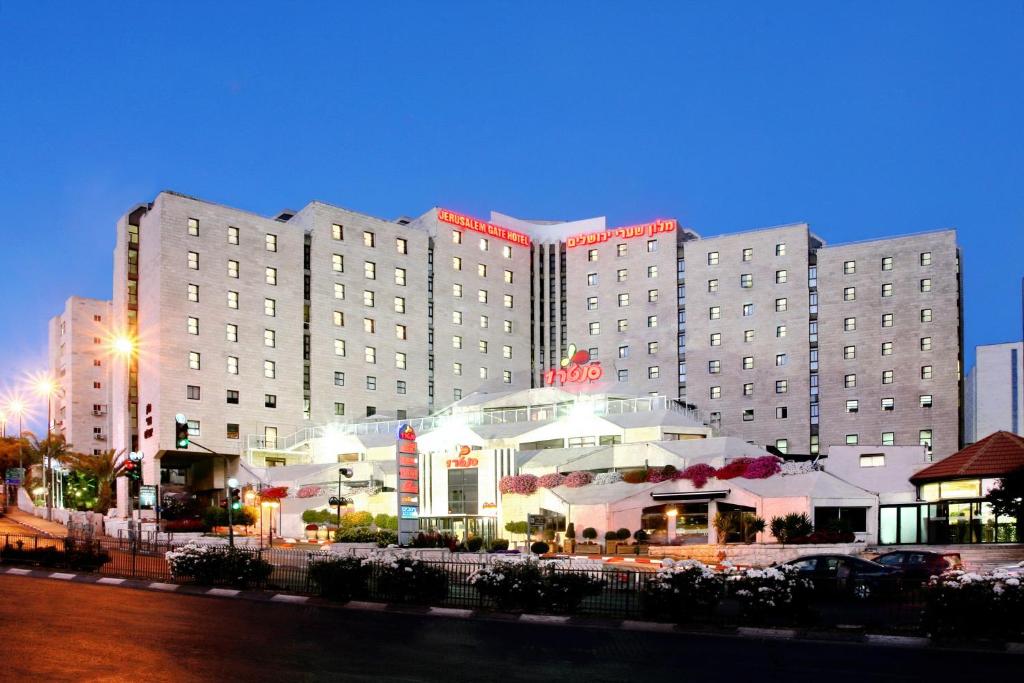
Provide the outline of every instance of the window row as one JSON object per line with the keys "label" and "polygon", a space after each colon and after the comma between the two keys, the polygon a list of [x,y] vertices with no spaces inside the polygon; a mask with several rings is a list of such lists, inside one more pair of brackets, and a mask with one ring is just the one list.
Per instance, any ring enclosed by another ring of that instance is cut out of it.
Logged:
{"label": "window row", "polygon": [[[854,259],[843,262],[843,273],[849,275],[857,273],[857,263]],[[919,252],[919,266],[928,266],[932,265],[932,251]],[[892,271],[894,264],[894,258],[890,256],[881,257],[881,271]]]}
{"label": "window row", "polygon": [[[455,244],[463,244],[463,232],[458,230],[452,230],[452,242]],[[489,251],[489,239],[481,237],[478,242],[478,247],[480,251]],[[502,256],[508,259],[512,259],[512,247],[509,245],[502,245]]]}
{"label": "window row", "polygon": [[[227,243],[231,245],[238,245],[240,242],[240,232],[238,227],[232,226],[228,226],[226,231]],[[189,236],[199,236],[200,232],[200,223],[199,219],[193,218],[187,218],[187,231]],[[277,239],[277,235],[268,233],[264,235],[265,248],[267,251],[276,252],[278,243]]]}
{"label": "window row", "polygon": [[[929,308],[919,310],[919,319],[921,323],[930,323],[934,321],[933,309]],[[844,331],[853,331],[857,329],[857,317],[848,317],[844,318],[843,327]],[[893,327],[895,319],[893,313],[884,313],[881,317],[881,328]]]}
{"label": "window row", "polygon": [[[719,265],[720,261],[720,252],[716,251],[707,252],[707,265]],[[741,260],[744,262],[749,262],[753,260],[754,252],[754,248],[743,248],[741,252]],[[786,256],[786,243],[776,243],[774,251],[776,256]]]}
{"label": "window row", "polygon": [[[589,323],[588,328],[590,335],[599,335],[601,331],[600,322],[594,321]],[[658,315],[646,316],[646,328],[656,328],[658,325]],[[616,325],[617,332],[626,332],[628,329],[628,319],[618,319]]]}
{"label": "window row", "polygon": [[[616,270],[616,282],[626,282],[628,279],[628,269],[623,268]],[[588,286],[596,286],[599,281],[599,274],[596,272],[587,273],[587,282]],[[647,277],[652,279],[658,277],[658,267],[655,265],[651,265],[646,268]]]}

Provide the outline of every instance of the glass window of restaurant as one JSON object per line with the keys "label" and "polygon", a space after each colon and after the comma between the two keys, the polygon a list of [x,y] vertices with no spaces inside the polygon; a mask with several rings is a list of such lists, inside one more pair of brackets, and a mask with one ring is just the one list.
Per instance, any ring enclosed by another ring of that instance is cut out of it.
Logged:
{"label": "glass window of restaurant", "polygon": [[919,543],[950,544],[1003,543],[1019,542],[1016,517],[996,514],[983,498],[999,480],[986,478],[954,480],[928,483],[919,487],[919,498],[926,502],[901,505],[884,505],[880,507],[879,532],[879,544],[914,544]]}

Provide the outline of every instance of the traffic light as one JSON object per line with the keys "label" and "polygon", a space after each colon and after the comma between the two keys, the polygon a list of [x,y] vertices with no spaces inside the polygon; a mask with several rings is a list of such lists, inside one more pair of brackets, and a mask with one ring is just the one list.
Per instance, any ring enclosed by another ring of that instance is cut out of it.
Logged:
{"label": "traffic light", "polygon": [[139,481],[141,478],[142,453],[130,452],[128,458],[124,462],[122,466],[122,471],[124,475],[131,480],[135,481]]}
{"label": "traffic light", "polygon": [[175,417],[175,440],[176,448],[183,449],[188,448],[190,442],[188,420],[184,414],[177,414]]}
{"label": "traffic light", "polygon": [[236,511],[241,509],[242,505],[241,500],[241,490],[237,488],[229,488],[229,499],[230,505],[232,510]]}

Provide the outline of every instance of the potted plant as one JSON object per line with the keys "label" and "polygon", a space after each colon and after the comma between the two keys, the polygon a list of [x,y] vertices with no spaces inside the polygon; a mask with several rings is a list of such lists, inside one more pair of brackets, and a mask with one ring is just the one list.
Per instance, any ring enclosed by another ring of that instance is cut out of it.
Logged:
{"label": "potted plant", "polygon": [[566,540],[565,543],[565,551],[570,554],[576,551],[576,534],[574,524],[575,523],[569,522],[567,528],[565,535]]}
{"label": "potted plant", "polygon": [[327,541],[329,537],[330,533],[328,528],[326,524],[321,524],[317,529],[316,535],[316,539],[322,541]]}
{"label": "potted plant", "polygon": [[607,530],[604,535],[606,553],[610,555],[615,554],[617,539],[617,533],[613,530]]}
{"label": "potted plant", "polygon": [[648,554],[649,546],[648,542],[649,536],[647,532],[642,529],[639,529],[632,534],[637,543],[637,554]]}
{"label": "potted plant", "polygon": [[632,533],[628,529],[623,527],[616,530],[616,535],[618,542],[616,545],[616,553],[621,554],[625,553],[634,554],[636,549],[628,543]]}
{"label": "potted plant", "polygon": [[585,540],[585,542],[578,545],[578,552],[585,554],[600,554],[600,546],[595,541],[598,534],[596,529],[592,527],[587,527],[582,531],[582,536]]}
{"label": "potted plant", "polygon": [[318,524],[310,523],[305,526],[305,535],[308,541],[314,541],[317,537],[319,528]]}

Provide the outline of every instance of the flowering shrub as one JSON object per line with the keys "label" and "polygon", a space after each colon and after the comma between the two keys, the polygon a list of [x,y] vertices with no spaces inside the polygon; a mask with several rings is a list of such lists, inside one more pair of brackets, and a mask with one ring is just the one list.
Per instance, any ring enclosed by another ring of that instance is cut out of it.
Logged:
{"label": "flowering shrub", "polygon": [[205,585],[226,584],[241,588],[251,585],[260,586],[272,573],[273,567],[270,563],[263,560],[260,553],[252,550],[199,544],[192,542],[164,554],[173,577]]}
{"label": "flowering shrub", "polygon": [[368,559],[363,562],[369,566],[374,581],[376,593],[386,600],[398,602],[428,603],[444,601],[448,593],[448,575],[444,570],[415,559],[398,557],[387,559]]}
{"label": "flowering shrub", "polygon": [[724,581],[722,574],[696,560],[683,560],[675,562],[669,560],[667,565],[659,569],[656,574],[647,581],[644,587],[645,608],[650,614],[667,616],[676,621],[682,621],[690,616],[708,612],[714,609],[723,595]]}
{"label": "flowering shrub", "polygon": [[742,476],[748,479],[766,479],[780,472],[781,468],[779,457],[768,455],[755,458],[749,462]]}
{"label": "flowering shrub", "polygon": [[795,613],[805,608],[813,587],[813,581],[804,578],[793,565],[781,565],[777,567],[740,569],[728,566],[724,573],[728,589],[739,600],[743,614],[748,617],[755,618],[763,617],[771,613]]}
{"label": "flowering shrub", "polygon": [[606,584],[603,579],[585,572],[559,570],[553,566],[543,567],[535,560],[520,561],[499,561],[477,571],[469,577],[469,583],[475,587],[482,596],[489,599],[499,609],[509,611],[544,609],[548,611],[572,613],[576,611],[586,597],[599,594]]}
{"label": "flowering shrub", "polygon": [[646,481],[650,483],[658,483],[674,479],[678,471],[673,465],[667,465],[662,468],[651,468],[647,470]]}
{"label": "flowering shrub", "polygon": [[1021,584],[1021,577],[999,570],[986,574],[953,570],[931,578],[925,588],[925,607],[923,615],[923,627],[933,637],[991,637],[1017,640],[1024,632],[1024,623],[1019,617],[1024,609],[1024,588]]}
{"label": "flowering shrub", "polygon": [[360,558],[346,557],[332,553],[311,554],[308,566],[308,578],[322,597],[347,601],[364,595],[366,591],[366,580],[370,569]]}
{"label": "flowering shrub", "polygon": [[571,473],[565,477],[564,485],[570,488],[578,488],[590,484],[593,480],[593,473],[586,471],[577,471]]}
{"label": "flowering shrub", "polygon": [[753,459],[744,457],[735,459],[725,465],[717,470],[714,476],[720,480],[726,480],[742,476]]}
{"label": "flowering shrub", "polygon": [[502,477],[499,482],[499,491],[503,494],[513,494],[528,495],[533,493],[537,490],[538,479],[535,475],[526,474],[522,475],[510,475]]}
{"label": "flowering shrub", "polygon": [[596,485],[606,485],[623,481],[623,474],[618,471],[613,471],[609,472],[605,472],[596,474],[592,483]]}
{"label": "flowering shrub", "polygon": [[679,475],[680,478],[687,479],[691,481],[696,488],[703,488],[711,477],[715,476],[716,470],[711,466],[705,463],[698,463],[685,468]]}
{"label": "flowering shrub", "polygon": [[446,548],[451,551],[455,551],[459,544],[457,538],[451,534],[434,531],[419,532],[409,541],[409,547],[416,548]]}
{"label": "flowering shrub", "polygon": [[550,473],[539,477],[537,481],[537,486],[540,488],[554,488],[563,484],[566,477],[559,473]]}
{"label": "flowering shrub", "polygon": [[327,495],[324,487],[320,486],[303,486],[296,493],[296,497],[301,498],[307,498]]}

